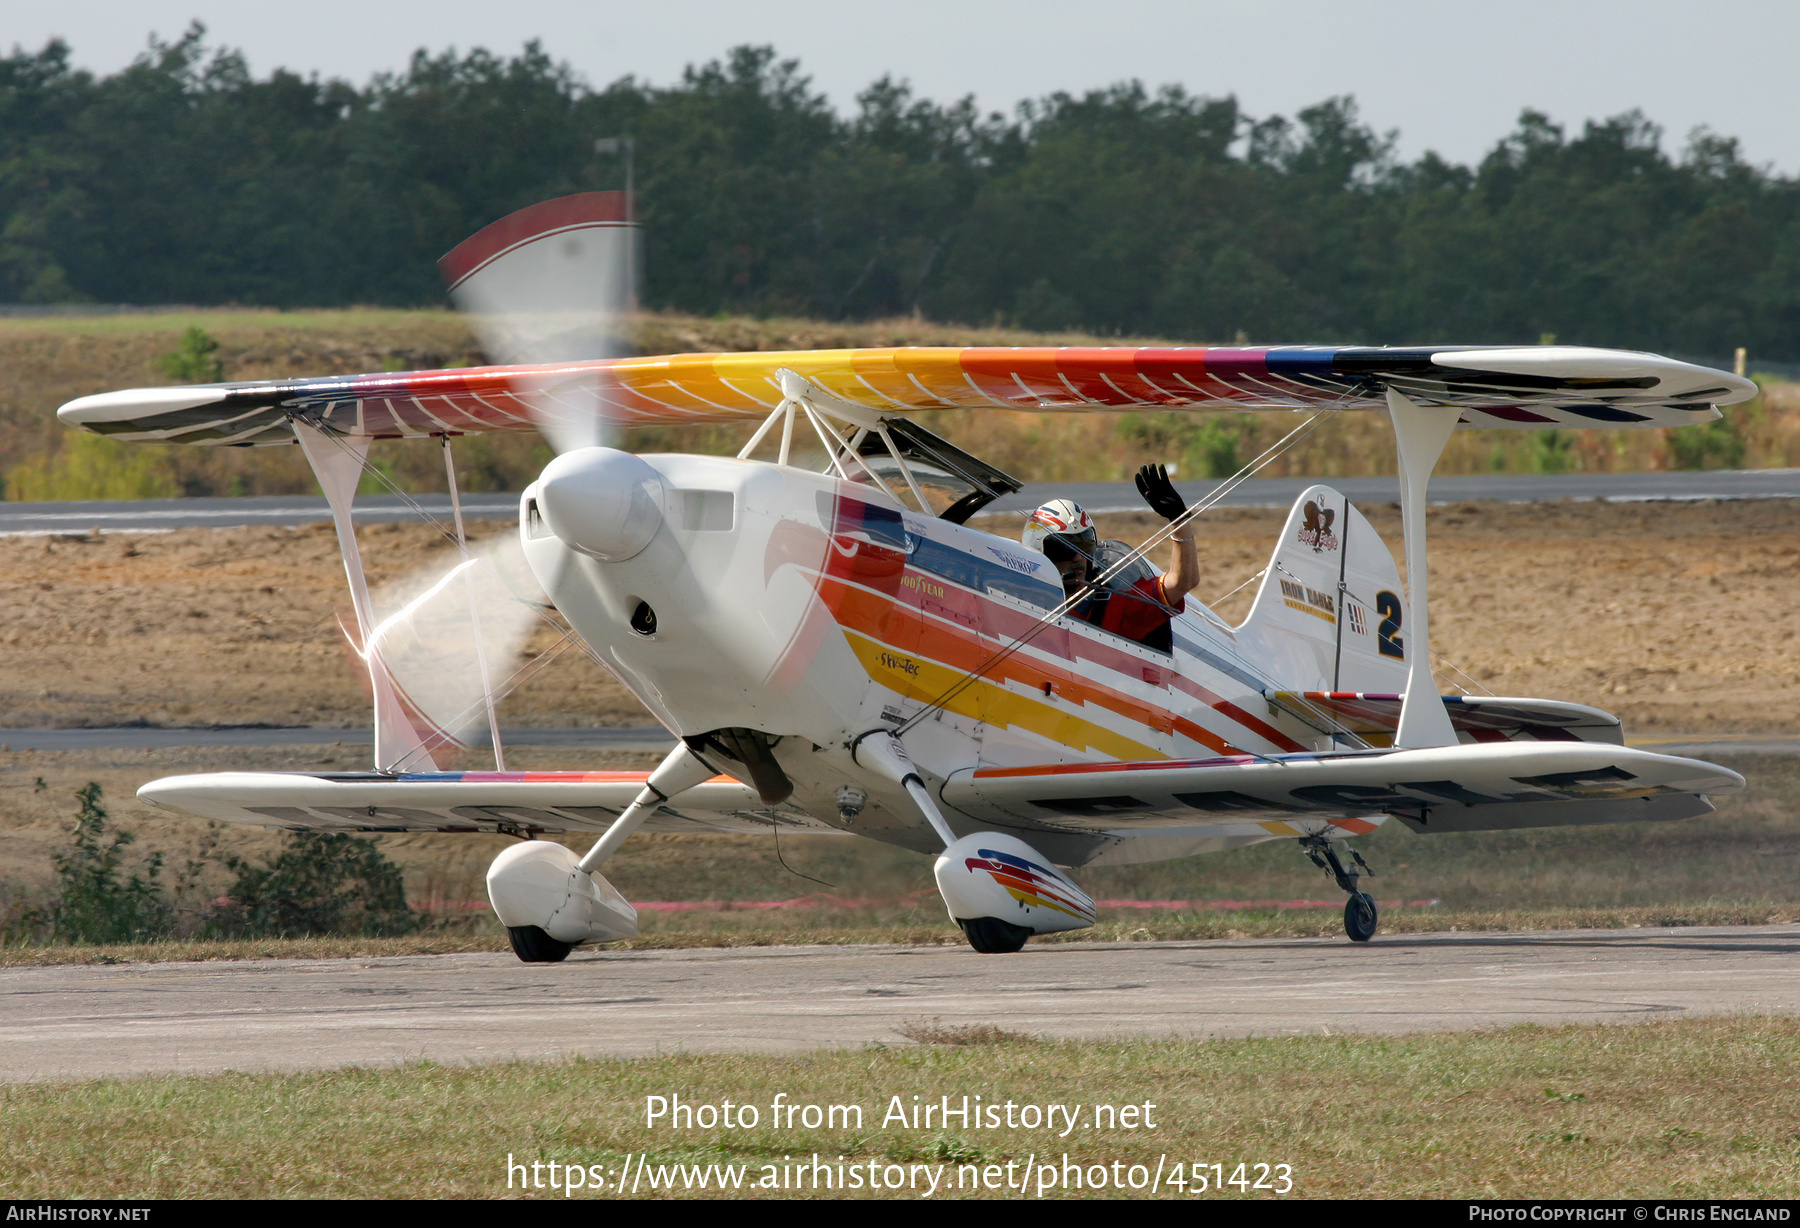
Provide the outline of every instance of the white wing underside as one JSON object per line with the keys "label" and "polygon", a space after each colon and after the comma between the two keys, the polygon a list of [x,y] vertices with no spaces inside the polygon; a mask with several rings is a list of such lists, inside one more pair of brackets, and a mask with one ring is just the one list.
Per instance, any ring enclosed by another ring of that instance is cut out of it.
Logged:
{"label": "white wing underside", "polygon": [[1455,746],[1413,750],[1366,750],[1188,761],[1095,764],[964,771],[953,776],[941,790],[944,803],[979,823],[1047,824],[1063,830],[1169,837],[1184,831],[1218,833],[1223,825],[1245,835],[1355,834],[1366,817],[1393,815],[1420,832],[1461,831],[1687,817],[1712,810],[1705,795],[1741,789],[1743,778],[1715,765],[1606,743],[1561,741]]}
{"label": "white wing underside", "polygon": [[[208,774],[163,778],[141,787],[137,797],[151,805],[207,819],[275,828],[381,832],[603,832],[645,786],[647,773],[567,773],[567,779],[543,779],[563,774],[533,774],[537,779],[467,779],[455,774],[382,775],[370,774],[249,773]],[[721,777],[689,789],[651,815],[640,830],[656,833],[765,833],[774,828],[829,833],[836,831],[793,806],[763,804],[752,787]]]}

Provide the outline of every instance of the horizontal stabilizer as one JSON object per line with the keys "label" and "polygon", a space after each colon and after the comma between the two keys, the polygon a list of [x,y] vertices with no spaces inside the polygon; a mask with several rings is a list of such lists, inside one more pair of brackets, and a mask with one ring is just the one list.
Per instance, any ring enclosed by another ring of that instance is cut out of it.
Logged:
{"label": "horizontal stabilizer", "polygon": [[1487,429],[1662,428],[1706,422],[1719,416],[1714,406],[1746,400],[1757,391],[1748,379],[1650,354],[1566,346],[1505,347],[1146,347],[924,347],[676,355],[127,390],[78,398],[57,411],[64,424],[135,441],[208,445],[292,443],[291,414],[344,436],[386,438],[533,430],[545,417],[568,424],[587,415],[625,428],[763,419],[781,402],[780,371],[791,370],[843,401],[883,415],[956,408],[1068,412],[1119,410],[1380,409],[1390,386],[1420,404],[1458,408],[1462,426]]}
{"label": "horizontal stabilizer", "polygon": [[1703,762],[1598,742],[1520,742],[1407,750],[1367,750],[1338,753],[980,769],[953,775],[941,792],[945,804],[977,821],[1118,834],[1214,826],[1262,835],[1353,834],[1372,829],[1363,816],[1393,815],[1420,832],[1458,831],[1689,817],[1712,810],[1704,795],[1739,790],[1743,777]]}
{"label": "horizontal stabilizer", "polygon": [[[646,786],[648,772],[469,772],[465,773],[219,773],[162,778],[140,788],[138,798],[152,805],[207,819],[276,828],[396,832],[406,831],[539,833],[604,831]],[[721,832],[766,832],[775,827],[825,833],[838,832],[792,806],[763,804],[753,788],[723,775],[682,792],[652,815],[639,830],[666,833]]]}
{"label": "horizontal stabilizer", "polygon": [[[1543,741],[1584,741],[1623,745],[1623,732],[1618,716],[1585,705],[1544,699],[1446,695],[1442,699],[1453,727],[1463,743],[1497,742],[1520,739]],[[1401,695],[1345,692],[1279,692],[1269,695],[1269,702],[1324,734],[1352,734],[1372,747],[1389,746],[1398,724],[1402,703]]]}

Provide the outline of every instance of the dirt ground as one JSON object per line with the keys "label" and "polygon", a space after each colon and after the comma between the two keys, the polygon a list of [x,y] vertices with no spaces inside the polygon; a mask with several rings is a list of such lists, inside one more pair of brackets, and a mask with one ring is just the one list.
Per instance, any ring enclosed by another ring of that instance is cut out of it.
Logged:
{"label": "dirt ground", "polygon": [[[1630,733],[1795,732],[1800,726],[1795,609],[1800,593],[1800,502],[1772,500],[1717,503],[1454,505],[1432,509],[1431,526],[1434,643],[1442,688],[1574,700],[1621,713]],[[0,539],[0,728],[251,725],[361,727],[369,721],[365,685],[337,624],[349,604],[333,533],[323,525],[297,530],[267,528]],[[508,726],[642,725],[655,723],[619,682],[570,648],[505,701],[501,717]],[[1203,598],[1215,602],[1264,566],[1282,517],[1277,511],[1224,509],[1202,520]],[[361,545],[373,584],[447,559],[445,542],[426,526],[387,525],[362,530]],[[1103,531],[1131,541],[1153,527],[1149,517],[1104,517]],[[1364,508],[1391,548],[1401,540],[1396,509]],[[1234,621],[1248,609],[1254,585],[1219,603],[1219,613]],[[548,652],[558,637],[547,624],[528,643],[527,652]],[[984,521],[994,532],[1012,529],[1011,517]]]}
{"label": "dirt ground", "polygon": [[[241,529],[0,539],[0,727],[295,725],[346,727],[370,724],[366,679],[338,624],[350,616],[349,598],[334,533],[328,524],[298,529]],[[512,696],[500,711],[504,725],[562,727],[656,723],[620,684],[571,647]],[[427,526],[379,525],[358,531],[371,588],[422,567],[447,567],[454,555],[443,538]],[[560,637],[547,623],[526,644],[528,655],[549,651]],[[512,527],[477,523],[472,537]]]}

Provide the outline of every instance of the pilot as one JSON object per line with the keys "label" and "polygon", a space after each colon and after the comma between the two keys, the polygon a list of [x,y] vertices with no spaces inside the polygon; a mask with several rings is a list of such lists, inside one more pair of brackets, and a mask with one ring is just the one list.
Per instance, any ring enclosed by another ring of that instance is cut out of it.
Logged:
{"label": "pilot", "polygon": [[[1098,591],[1081,601],[1069,613],[1102,629],[1162,652],[1172,652],[1171,618],[1182,609],[1183,598],[1199,583],[1199,569],[1195,540],[1190,526],[1184,536],[1173,536],[1170,566],[1165,573]],[[1066,596],[1073,597],[1103,571],[1100,561],[1101,547],[1091,517],[1074,501],[1057,498],[1031,513],[1022,536],[1022,543],[1045,554],[1059,570]],[[1163,466],[1145,465],[1136,476],[1138,491],[1152,510],[1172,522],[1187,512],[1185,502],[1174,488]]]}

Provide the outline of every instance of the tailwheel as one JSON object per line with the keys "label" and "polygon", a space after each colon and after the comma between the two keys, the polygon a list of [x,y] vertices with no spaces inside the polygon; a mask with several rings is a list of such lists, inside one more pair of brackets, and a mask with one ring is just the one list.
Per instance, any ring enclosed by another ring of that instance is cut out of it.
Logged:
{"label": "tailwheel", "polygon": [[514,952],[521,961],[528,963],[559,963],[566,959],[575,944],[554,939],[540,926],[507,926],[508,938]]}
{"label": "tailwheel", "polygon": [[1028,928],[1014,925],[998,918],[985,917],[966,920],[958,919],[958,924],[963,930],[972,948],[977,952],[986,954],[1018,952],[1034,932]]}
{"label": "tailwheel", "polygon": [[1369,941],[1378,929],[1378,910],[1372,898],[1358,888],[1360,874],[1374,874],[1357,851],[1346,846],[1345,850],[1356,868],[1346,868],[1332,841],[1322,836],[1314,835],[1301,838],[1299,842],[1301,848],[1313,863],[1333,877],[1339,887],[1349,895],[1344,914],[1345,931],[1351,940],[1359,943]]}

